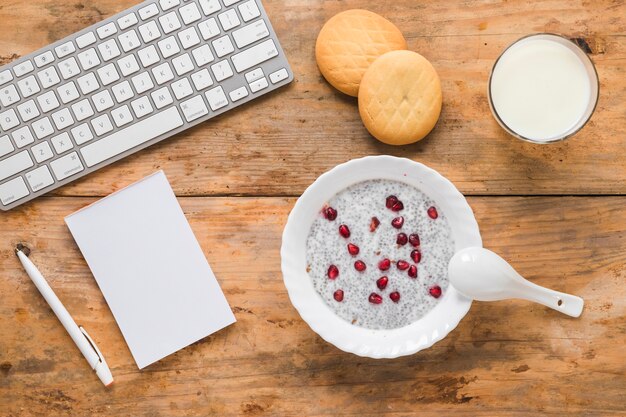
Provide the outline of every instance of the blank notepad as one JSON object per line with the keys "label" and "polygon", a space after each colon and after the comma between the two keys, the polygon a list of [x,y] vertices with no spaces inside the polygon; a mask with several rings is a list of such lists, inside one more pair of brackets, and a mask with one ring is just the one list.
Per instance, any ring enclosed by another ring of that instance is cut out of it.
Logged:
{"label": "blank notepad", "polygon": [[139,368],[144,367],[235,322],[235,318],[163,172],[159,171],[69,216],[65,220],[92,272],[115,318]]}

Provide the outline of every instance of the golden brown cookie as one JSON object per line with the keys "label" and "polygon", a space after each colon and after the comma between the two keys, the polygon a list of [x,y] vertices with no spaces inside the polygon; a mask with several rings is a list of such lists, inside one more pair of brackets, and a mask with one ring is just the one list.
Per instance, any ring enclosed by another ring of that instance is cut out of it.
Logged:
{"label": "golden brown cookie", "polygon": [[328,82],[343,93],[356,97],[362,76],[373,61],[381,55],[387,52],[407,48],[406,42],[402,34],[396,26],[381,16],[366,10],[354,9],[339,13],[327,21],[319,33],[316,44],[316,58],[319,69]]}
{"label": "golden brown cookie", "polygon": [[372,63],[362,79],[358,96],[359,113],[366,128],[375,137],[382,142],[393,145],[400,145],[412,143],[421,140],[433,129],[440,115],[442,104],[442,95],[440,81],[436,71],[430,62],[419,54],[411,51],[393,51],[385,54]]}

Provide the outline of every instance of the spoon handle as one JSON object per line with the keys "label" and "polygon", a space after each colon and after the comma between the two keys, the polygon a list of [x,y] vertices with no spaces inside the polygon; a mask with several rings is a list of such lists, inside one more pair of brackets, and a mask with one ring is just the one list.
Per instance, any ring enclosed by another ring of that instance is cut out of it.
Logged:
{"label": "spoon handle", "polygon": [[518,288],[518,297],[524,299],[531,301],[536,302],[572,317],[579,317],[582,313],[584,302],[582,298],[543,287],[525,280],[524,284]]}

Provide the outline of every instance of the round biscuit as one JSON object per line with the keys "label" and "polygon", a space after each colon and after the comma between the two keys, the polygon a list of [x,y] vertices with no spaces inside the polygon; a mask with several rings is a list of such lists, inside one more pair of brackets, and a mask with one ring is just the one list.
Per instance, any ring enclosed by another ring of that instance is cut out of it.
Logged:
{"label": "round biscuit", "polygon": [[330,84],[343,93],[356,97],[362,76],[373,61],[381,55],[392,50],[407,49],[407,44],[400,30],[392,23],[381,16],[366,10],[354,9],[338,13],[325,23],[318,36],[315,49],[317,64],[322,74]]}
{"label": "round biscuit", "polygon": [[442,104],[442,94],[440,81],[436,71],[430,62],[420,54],[410,51],[392,51],[381,56],[369,67],[362,79],[358,96],[359,113],[366,128],[373,136],[382,142],[393,145],[402,145],[416,142],[422,139],[433,129],[440,115]]}

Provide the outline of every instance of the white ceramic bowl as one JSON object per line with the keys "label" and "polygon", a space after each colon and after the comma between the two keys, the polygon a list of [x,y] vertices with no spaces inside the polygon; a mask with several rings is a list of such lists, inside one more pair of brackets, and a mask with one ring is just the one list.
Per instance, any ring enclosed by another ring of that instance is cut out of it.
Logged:
{"label": "white ceramic bowl", "polygon": [[285,284],[292,303],[306,323],[325,340],[344,351],[372,358],[392,358],[412,354],[433,345],[454,329],[470,308],[471,300],[457,292],[451,285],[433,309],[419,320],[401,328],[376,330],[353,325],[336,315],[325,303],[315,289],[306,269],[306,240],[311,226],[324,204],[340,191],[353,184],[370,179],[383,179],[400,181],[418,188],[435,201],[439,211],[444,212],[450,224],[455,243],[455,251],[468,247],[482,247],[480,232],[472,211],[464,197],[449,180],[422,164],[407,159],[388,156],[371,156],[344,163],[321,175],[299,198],[290,214],[284,230],[281,250],[282,270]]}

